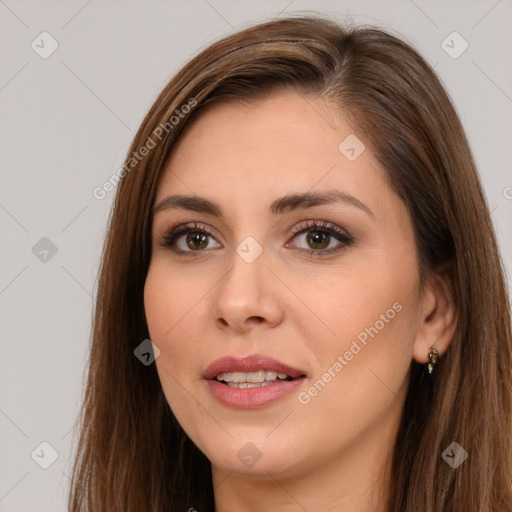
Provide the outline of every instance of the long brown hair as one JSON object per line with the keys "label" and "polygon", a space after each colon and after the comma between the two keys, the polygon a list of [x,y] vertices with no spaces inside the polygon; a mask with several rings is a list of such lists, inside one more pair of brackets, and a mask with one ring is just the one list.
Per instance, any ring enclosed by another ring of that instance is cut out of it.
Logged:
{"label": "long brown hair", "polygon": [[[453,341],[430,377],[417,362],[411,361],[410,384],[394,452],[389,512],[503,512],[512,510],[512,348],[509,301],[504,281],[504,273],[489,212],[466,136],[450,99],[430,65],[403,39],[372,25],[343,26],[326,17],[300,15],[268,21],[229,36],[208,47],[183,67],[162,91],[141,124],[131,146],[113,204],[101,264],[86,386],[80,417],[80,429],[69,498],[69,512],[121,512],[210,510],[214,508],[210,462],[184,433],[166,402],[154,363],[146,367],[133,352],[148,335],[143,302],[143,288],[151,256],[151,211],[162,166],[185,127],[209,105],[221,101],[254,101],[284,89],[323,98],[350,123],[352,129],[373,152],[386,171],[388,181],[407,207],[413,222],[422,278],[446,265],[450,265],[458,312],[458,323]],[[441,454],[455,440],[468,454],[467,460],[455,470],[442,459]],[[142,159],[132,160],[143,145],[150,149]]]}

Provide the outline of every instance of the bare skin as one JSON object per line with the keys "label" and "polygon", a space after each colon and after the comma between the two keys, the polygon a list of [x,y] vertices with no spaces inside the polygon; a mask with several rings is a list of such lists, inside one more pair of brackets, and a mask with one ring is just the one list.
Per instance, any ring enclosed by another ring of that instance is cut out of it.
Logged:
{"label": "bare skin", "polygon": [[[320,99],[288,92],[250,105],[239,103],[215,105],[187,129],[168,162],[157,191],[156,205],[173,193],[200,196],[218,203],[224,216],[175,208],[157,212],[153,225],[153,252],[145,287],[145,307],[151,339],[162,352],[155,362],[167,401],[188,436],[211,461],[216,512],[279,510],[292,512],[304,510],[386,512],[391,456],[402,412],[411,360],[427,364],[430,344],[442,355],[454,335],[456,316],[452,290],[447,281],[434,275],[427,281],[424,294],[419,293],[419,269],[410,216],[399,198],[384,181],[384,172],[368,147],[352,162],[337,147],[353,130]],[[238,409],[221,404],[212,394],[202,374],[211,362],[226,355],[241,357],[252,354],[266,354],[307,373],[299,390],[259,409]],[[318,205],[273,215],[269,211],[270,202],[287,194],[338,190],[359,200],[370,212],[347,201]],[[158,243],[171,228],[194,221],[210,231],[203,244],[193,229],[174,240],[174,247],[189,253],[182,257]],[[251,264],[235,250],[250,235],[263,251]],[[351,244],[313,226],[311,220],[337,227],[352,236]],[[237,456],[250,441],[262,456],[250,467]],[[302,225],[307,231],[294,235],[291,230]],[[310,392],[319,379],[325,384]],[[341,250],[325,254],[335,246]]]}

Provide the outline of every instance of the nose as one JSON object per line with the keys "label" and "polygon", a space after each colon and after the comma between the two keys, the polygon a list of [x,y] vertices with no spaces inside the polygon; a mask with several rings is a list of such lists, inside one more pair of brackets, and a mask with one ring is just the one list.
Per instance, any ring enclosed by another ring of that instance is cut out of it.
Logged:
{"label": "nose", "polygon": [[233,330],[239,332],[248,332],[256,326],[267,327],[276,327],[283,319],[282,303],[277,295],[282,292],[273,272],[267,268],[267,262],[264,253],[251,263],[247,262],[233,250],[232,265],[230,269],[220,281],[215,290],[212,318],[216,327],[225,330]]}

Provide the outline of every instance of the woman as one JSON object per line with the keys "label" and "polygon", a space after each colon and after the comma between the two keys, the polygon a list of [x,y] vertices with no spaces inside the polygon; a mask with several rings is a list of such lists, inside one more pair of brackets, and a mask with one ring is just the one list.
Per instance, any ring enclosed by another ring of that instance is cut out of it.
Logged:
{"label": "woman", "polygon": [[376,27],[345,28],[325,18],[293,17],[260,24],[216,42],[189,62],[166,86],[145,118],[133,142],[122,171],[103,254],[86,392],[70,497],[70,511],[339,510],[402,512],[502,512],[512,510],[511,328],[502,266],[488,209],[464,131],[446,92],[428,64],[408,44]]}

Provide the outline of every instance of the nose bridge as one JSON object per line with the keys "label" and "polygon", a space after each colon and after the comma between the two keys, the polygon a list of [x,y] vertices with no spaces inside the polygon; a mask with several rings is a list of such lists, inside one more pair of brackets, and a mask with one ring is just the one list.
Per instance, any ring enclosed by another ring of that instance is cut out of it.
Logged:
{"label": "nose bridge", "polygon": [[225,277],[220,284],[219,291],[229,296],[230,300],[235,300],[248,304],[254,304],[258,301],[265,279],[264,272],[269,272],[265,266],[266,260],[262,250],[256,257],[254,243],[245,240],[236,247],[231,256],[230,269]]}
{"label": "nose bridge", "polygon": [[215,322],[220,322],[224,325],[230,325],[236,328],[242,328],[250,318],[257,318],[260,323],[262,319],[275,324],[280,315],[276,293],[272,286],[272,273],[267,269],[268,257],[261,244],[252,237],[246,237],[233,251],[230,261],[230,269],[217,286],[213,315]]}

